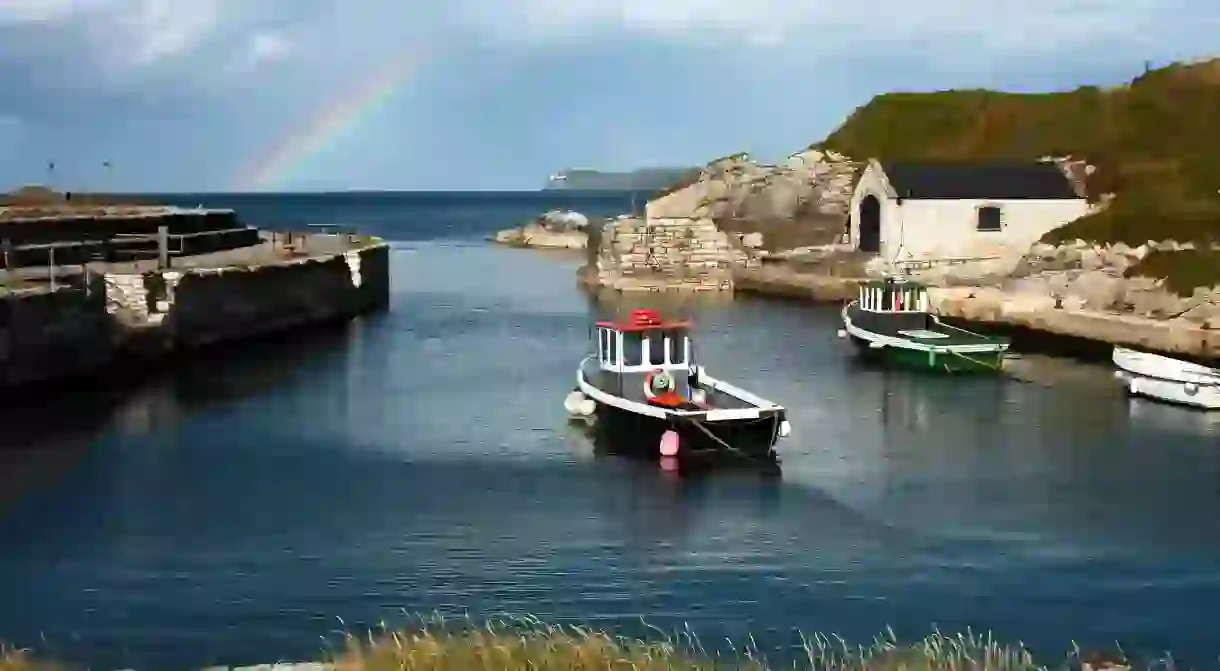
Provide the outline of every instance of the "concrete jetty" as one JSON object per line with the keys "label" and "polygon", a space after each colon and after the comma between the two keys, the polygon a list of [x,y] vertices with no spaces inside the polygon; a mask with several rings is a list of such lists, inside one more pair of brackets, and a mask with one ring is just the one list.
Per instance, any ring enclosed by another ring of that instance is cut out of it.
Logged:
{"label": "concrete jetty", "polygon": [[19,217],[0,212],[0,240],[6,264],[0,272],[0,388],[94,373],[125,361],[158,359],[214,344],[231,342],[348,318],[386,306],[389,296],[389,247],[381,239],[346,233],[293,233],[261,231],[242,225],[232,211],[171,208],[113,208],[104,213],[59,212],[59,216]]}

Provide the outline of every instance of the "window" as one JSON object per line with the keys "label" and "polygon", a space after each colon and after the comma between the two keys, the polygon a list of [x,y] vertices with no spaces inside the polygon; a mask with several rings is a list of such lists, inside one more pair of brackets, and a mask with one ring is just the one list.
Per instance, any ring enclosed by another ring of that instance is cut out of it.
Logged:
{"label": "window", "polygon": [[617,366],[618,334],[616,331],[608,331],[608,352],[609,352],[607,361],[611,366]]}
{"label": "window", "polygon": [[685,362],[684,349],[684,336],[681,330],[675,329],[666,331],[667,354],[669,363],[674,364],[681,364]]}
{"label": "window", "polygon": [[643,337],[641,333],[637,332],[628,332],[622,334],[622,347],[623,365],[628,366],[636,366],[644,364],[642,351],[643,343]]}
{"label": "window", "polygon": [[977,213],[977,231],[994,232],[1002,231],[1002,224],[1001,209],[996,206],[983,206],[978,208]]}
{"label": "window", "polygon": [[649,364],[657,366],[663,365],[665,361],[665,356],[664,337],[662,332],[654,331],[649,335]]}
{"label": "window", "polygon": [[611,356],[611,343],[613,335],[611,331],[603,328],[604,329],[599,329],[599,342],[600,356],[603,362],[608,363],[612,361]]}

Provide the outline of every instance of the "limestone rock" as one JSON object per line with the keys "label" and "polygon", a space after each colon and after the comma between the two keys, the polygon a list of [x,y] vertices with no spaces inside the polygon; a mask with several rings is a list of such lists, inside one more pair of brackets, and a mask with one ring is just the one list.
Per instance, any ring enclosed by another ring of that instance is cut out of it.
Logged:
{"label": "limestone rock", "polygon": [[1124,284],[1123,280],[1097,270],[1083,272],[1070,283],[1065,300],[1080,301],[1082,306],[1092,310],[1101,311],[1109,310],[1117,304],[1124,296]]}
{"label": "limestone rock", "polygon": [[717,221],[735,220],[764,223],[772,221],[817,218],[819,230],[825,229],[827,244],[840,234],[848,215],[852,191],[860,165],[847,157],[831,152],[808,150],[791,156],[783,165],[762,165],[743,154],[728,157],[712,162],[704,169],[696,182],[649,202],[646,209],[649,220],[664,218],[710,218]]}
{"label": "limestone rock", "polygon": [[584,249],[588,243],[588,235],[580,230],[555,231],[549,230],[540,224],[532,222],[523,226],[499,231],[494,235],[493,240],[498,243],[513,246],[530,247],[554,249],[571,249],[575,250]]}
{"label": "limestone rock", "polygon": [[567,210],[551,210],[541,215],[535,222],[548,232],[568,232],[584,230],[589,224],[588,218],[579,212]]}

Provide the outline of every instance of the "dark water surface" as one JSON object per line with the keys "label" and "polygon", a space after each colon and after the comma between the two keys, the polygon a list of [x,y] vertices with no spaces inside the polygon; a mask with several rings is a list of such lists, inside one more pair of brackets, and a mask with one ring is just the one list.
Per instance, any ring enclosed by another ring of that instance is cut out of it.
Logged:
{"label": "dark water surface", "polygon": [[479,239],[489,231],[559,204],[604,214],[629,208],[623,196],[435,195],[277,198],[232,202],[260,225],[339,220],[394,240],[392,310],[339,328],[213,356],[129,390],[88,393],[0,411],[0,639],[90,661],[97,668],[171,669],[313,657],[343,619],[352,630],[402,619],[402,612],[537,613],[642,633],[641,616],[666,629],[689,623],[707,641],[753,633],[762,645],[788,646],[797,627],[866,640],[889,624],[904,638],[973,626],[1058,656],[1075,641],[1104,646],[1119,638],[1128,650],[1168,650],[1198,668],[1220,668],[1220,418],[1115,396],[989,380],[955,380],[857,369],[844,354],[834,310],[758,300],[708,306],[697,312],[705,362],[715,372],[789,406],[794,427],[780,482],[740,473],[676,481],[645,465],[602,456],[565,424],[562,403],[587,342],[589,301],[574,289],[575,257],[491,247]]}

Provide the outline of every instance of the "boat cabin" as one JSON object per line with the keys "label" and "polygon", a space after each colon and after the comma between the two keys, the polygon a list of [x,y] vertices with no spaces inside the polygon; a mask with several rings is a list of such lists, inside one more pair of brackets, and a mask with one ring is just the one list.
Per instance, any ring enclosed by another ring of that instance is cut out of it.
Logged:
{"label": "boat cabin", "polygon": [[604,371],[619,373],[645,373],[656,370],[687,371],[693,366],[693,346],[689,335],[690,323],[686,321],[665,321],[656,310],[638,309],[632,311],[626,319],[596,322],[599,367]]}
{"label": "boat cabin", "polygon": [[901,278],[888,277],[860,284],[858,305],[861,310],[878,313],[926,313],[931,310],[926,287],[922,284]]}

